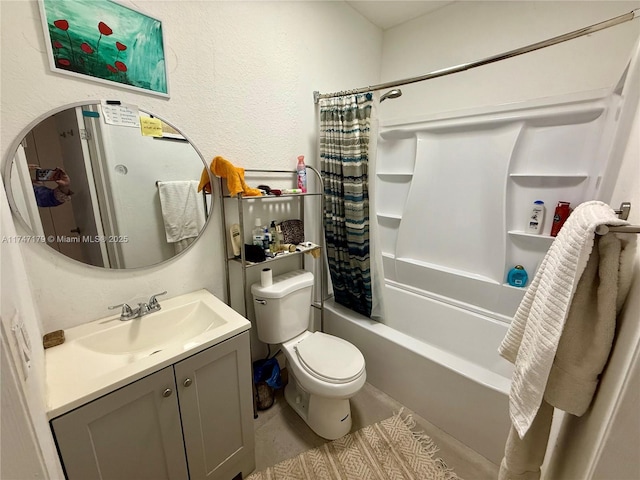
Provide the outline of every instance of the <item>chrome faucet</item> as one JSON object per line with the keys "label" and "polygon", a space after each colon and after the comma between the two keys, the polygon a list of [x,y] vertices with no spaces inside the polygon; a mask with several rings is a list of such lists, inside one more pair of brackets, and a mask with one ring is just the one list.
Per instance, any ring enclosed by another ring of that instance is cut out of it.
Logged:
{"label": "chrome faucet", "polygon": [[158,296],[164,295],[168,292],[166,291],[152,295],[147,303],[138,303],[138,308],[133,308],[126,303],[108,307],[109,310],[111,310],[122,307],[120,318],[121,321],[125,321],[142,317],[148,314],[152,313],[161,309],[161,306],[157,299]]}
{"label": "chrome faucet", "polygon": [[157,311],[161,309],[160,303],[158,302],[157,297],[160,296],[167,294],[167,290],[163,292],[159,293],[151,296],[149,300],[147,305],[148,309],[147,313],[151,313]]}

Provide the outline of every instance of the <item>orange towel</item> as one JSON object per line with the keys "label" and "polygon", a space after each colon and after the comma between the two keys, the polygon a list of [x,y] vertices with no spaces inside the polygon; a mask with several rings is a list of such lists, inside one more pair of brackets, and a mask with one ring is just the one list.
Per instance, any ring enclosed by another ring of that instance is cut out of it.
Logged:
{"label": "orange towel", "polygon": [[[210,165],[211,172],[215,175],[227,179],[227,186],[231,196],[236,196],[239,192],[244,196],[261,196],[262,194],[260,190],[249,187],[244,180],[244,169],[239,167],[235,167],[232,163],[220,156],[216,156],[212,161]],[[206,169],[204,169],[201,178],[200,183],[198,188],[198,192],[204,189],[206,193],[211,193],[211,187]]]}

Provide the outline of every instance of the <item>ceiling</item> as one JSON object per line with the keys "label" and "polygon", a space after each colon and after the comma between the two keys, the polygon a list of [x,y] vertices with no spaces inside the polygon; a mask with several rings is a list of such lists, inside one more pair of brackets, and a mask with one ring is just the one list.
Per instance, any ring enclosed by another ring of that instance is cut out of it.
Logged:
{"label": "ceiling", "polygon": [[391,0],[371,0],[367,1],[359,0],[347,0],[348,4],[370,21],[384,30],[431,12],[453,2],[454,1],[440,1],[418,0],[409,1],[399,0],[395,1]]}

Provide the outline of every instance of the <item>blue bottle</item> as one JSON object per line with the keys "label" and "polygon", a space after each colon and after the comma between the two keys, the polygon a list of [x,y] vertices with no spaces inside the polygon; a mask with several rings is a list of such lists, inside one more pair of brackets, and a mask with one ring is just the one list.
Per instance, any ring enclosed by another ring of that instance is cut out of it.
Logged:
{"label": "blue bottle", "polygon": [[528,279],[528,275],[524,267],[520,265],[516,265],[515,267],[510,270],[507,277],[507,281],[509,285],[516,287],[525,287]]}

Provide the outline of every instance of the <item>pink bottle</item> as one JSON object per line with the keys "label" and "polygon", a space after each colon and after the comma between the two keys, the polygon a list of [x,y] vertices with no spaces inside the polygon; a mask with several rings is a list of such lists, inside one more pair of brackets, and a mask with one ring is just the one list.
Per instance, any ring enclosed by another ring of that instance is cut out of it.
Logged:
{"label": "pink bottle", "polygon": [[307,192],[306,171],[306,166],[304,162],[304,157],[305,156],[301,155],[297,157],[298,161],[296,168],[297,172],[297,187],[301,190],[302,194]]}

